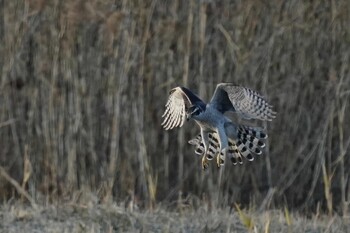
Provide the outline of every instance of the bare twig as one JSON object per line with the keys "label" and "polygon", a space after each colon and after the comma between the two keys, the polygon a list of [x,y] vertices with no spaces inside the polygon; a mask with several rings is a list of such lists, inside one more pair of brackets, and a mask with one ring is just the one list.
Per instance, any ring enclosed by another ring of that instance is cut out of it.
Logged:
{"label": "bare twig", "polygon": [[33,208],[37,208],[37,206],[34,199],[32,198],[26,190],[22,188],[20,184],[8,174],[2,166],[0,166],[0,175],[6,179],[10,184],[14,186],[18,193],[24,196],[30,203]]}

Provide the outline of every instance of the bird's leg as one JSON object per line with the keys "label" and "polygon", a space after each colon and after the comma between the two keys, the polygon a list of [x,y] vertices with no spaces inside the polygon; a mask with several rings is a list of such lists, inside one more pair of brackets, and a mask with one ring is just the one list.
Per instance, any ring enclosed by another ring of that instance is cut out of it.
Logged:
{"label": "bird's leg", "polygon": [[206,155],[207,155],[208,150],[209,146],[209,136],[207,132],[205,132],[202,128],[201,130],[201,134],[202,140],[204,147],[204,152],[202,158],[202,169],[204,170],[208,168],[209,164],[208,160]]}
{"label": "bird's leg", "polygon": [[228,143],[228,139],[224,128],[219,128],[217,132],[219,137],[220,147],[220,151],[217,156],[217,166],[219,167],[224,165],[225,158],[226,158],[229,147]]}
{"label": "bird's leg", "polygon": [[202,169],[205,170],[208,168],[209,164],[208,160],[205,154],[204,156],[203,154],[202,159]]}
{"label": "bird's leg", "polygon": [[225,149],[222,149],[220,153],[217,156],[217,165],[219,168],[224,165],[225,159],[227,155],[227,152],[228,148],[223,148]]}

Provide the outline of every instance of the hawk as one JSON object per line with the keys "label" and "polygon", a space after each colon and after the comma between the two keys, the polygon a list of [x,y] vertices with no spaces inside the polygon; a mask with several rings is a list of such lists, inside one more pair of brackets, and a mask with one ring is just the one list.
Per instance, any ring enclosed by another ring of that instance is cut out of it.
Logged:
{"label": "hawk", "polygon": [[164,119],[161,125],[167,130],[182,126],[186,120],[192,119],[200,126],[200,134],[188,142],[196,147],[195,152],[197,154],[202,155],[202,169],[208,168],[208,161],[212,159],[216,156],[218,167],[223,166],[226,157],[229,157],[233,164],[242,163],[242,156],[250,161],[254,160],[253,154],[262,154],[261,149],[266,145],[261,139],[266,139],[267,135],[261,128],[235,124],[228,117],[224,115],[227,112],[235,112],[245,119],[257,119],[265,121],[270,121],[276,116],[276,112],[272,111],[272,106],[257,92],[245,87],[235,85],[231,83],[221,83],[216,86],[215,91],[209,103],[204,102],[190,90],[184,87],[180,87],[173,88],[170,92],[165,111],[162,116]]}

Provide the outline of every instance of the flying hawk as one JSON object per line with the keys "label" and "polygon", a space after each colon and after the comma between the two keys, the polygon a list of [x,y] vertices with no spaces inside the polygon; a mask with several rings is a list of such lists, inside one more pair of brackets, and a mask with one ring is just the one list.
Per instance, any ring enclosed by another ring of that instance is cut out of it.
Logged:
{"label": "flying hawk", "polygon": [[232,164],[242,163],[242,156],[251,161],[254,159],[252,154],[262,154],[261,150],[266,144],[260,139],[264,139],[268,138],[261,128],[235,124],[223,114],[229,111],[238,113],[242,117],[246,119],[257,119],[266,121],[270,121],[276,116],[276,112],[272,111],[272,106],[267,103],[263,96],[248,88],[239,86],[229,83],[221,83],[216,86],[215,91],[211,100],[207,104],[191,91],[184,87],[177,87],[171,90],[163,116],[162,126],[167,130],[182,126],[186,120],[193,119],[200,126],[200,134],[188,142],[196,147],[195,153],[202,155],[202,169],[208,168],[208,160],[213,159],[216,155],[218,167],[222,166],[226,157],[230,157]]}

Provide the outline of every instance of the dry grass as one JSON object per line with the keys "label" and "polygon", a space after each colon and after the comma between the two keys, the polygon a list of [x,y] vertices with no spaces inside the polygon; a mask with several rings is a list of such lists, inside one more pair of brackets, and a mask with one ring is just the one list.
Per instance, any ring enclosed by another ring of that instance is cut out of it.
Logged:
{"label": "dry grass", "polygon": [[[350,79],[350,4],[349,0],[329,1],[260,1],[256,0],[238,1],[214,1],[98,0],[8,1],[0,0],[0,169],[0,198],[6,202],[12,198],[26,198],[34,207],[42,196],[50,203],[72,195],[79,190],[96,193],[98,200],[132,201],[145,210],[156,211],[157,203],[173,203],[193,197],[219,209],[239,203],[244,207],[257,206],[260,211],[287,206],[292,210],[313,214],[319,209],[333,216],[348,216],[350,199],[349,168],[350,123],[349,119]],[[264,156],[256,158],[254,162],[234,167],[226,163],[221,186],[218,181],[219,171],[213,166],[204,173],[200,168],[200,160],[186,142],[199,132],[192,121],[185,128],[166,132],[160,128],[161,118],[169,89],[177,85],[187,85],[205,99],[209,99],[217,83],[227,81],[254,88],[265,95],[278,113],[276,120],[270,123],[250,122],[267,128],[269,135],[268,147]],[[36,212],[32,218],[41,218],[43,212]],[[275,221],[271,215],[271,228]],[[297,217],[292,222],[304,220]]]}
{"label": "dry grass", "polygon": [[123,206],[112,203],[106,204],[81,204],[63,203],[56,205],[49,205],[41,206],[35,209],[26,207],[22,204],[6,204],[1,206],[0,211],[0,232],[71,232],[73,233],[84,232],[90,233],[95,232],[311,232],[315,233],[320,232],[347,232],[350,230],[349,225],[341,218],[337,216],[330,217],[322,216],[312,216],[307,218],[298,214],[291,214],[288,220],[283,212],[279,210],[273,210],[258,212],[243,210],[241,211],[252,220],[250,229],[242,221],[239,213],[232,209],[227,208],[223,210],[210,210],[206,208],[194,209],[188,207],[181,210],[174,210],[170,211],[163,208],[156,208],[152,211],[129,210]]}

